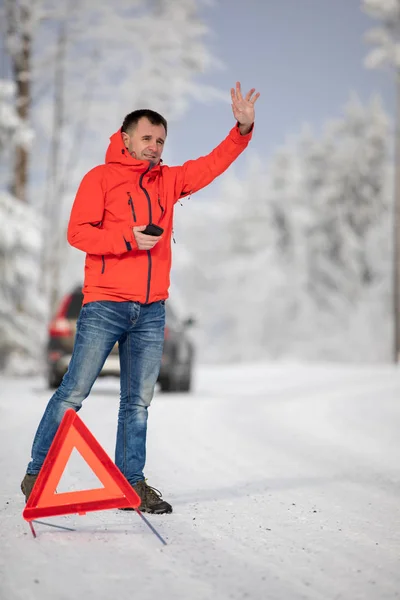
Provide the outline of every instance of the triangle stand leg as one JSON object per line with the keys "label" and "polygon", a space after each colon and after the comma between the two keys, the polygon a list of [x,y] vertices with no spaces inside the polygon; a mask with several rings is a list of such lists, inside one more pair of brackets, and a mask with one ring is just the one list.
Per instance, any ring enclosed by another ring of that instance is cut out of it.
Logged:
{"label": "triangle stand leg", "polygon": [[72,528],[56,524],[46,522],[38,520],[34,520],[32,521],[38,524],[40,524],[46,525],[46,526],[55,528],[68,531],[77,531],[73,528]]}
{"label": "triangle stand leg", "polygon": [[167,545],[167,543],[157,531],[145,517],[139,509],[135,508],[136,511],[146,524],[151,530],[158,538],[162,543],[163,545]]}
{"label": "triangle stand leg", "polygon": [[28,522],[33,536],[35,538],[37,537],[36,533],[31,521]]}

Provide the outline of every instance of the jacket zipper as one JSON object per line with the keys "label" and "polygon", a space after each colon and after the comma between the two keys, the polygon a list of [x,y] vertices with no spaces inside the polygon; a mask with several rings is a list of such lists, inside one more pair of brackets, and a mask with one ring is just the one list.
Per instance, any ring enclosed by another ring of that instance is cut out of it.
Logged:
{"label": "jacket zipper", "polygon": [[135,210],[133,201],[130,193],[128,192],[127,191],[128,197],[128,204],[130,205],[134,222],[136,223],[137,222]]}
{"label": "jacket zipper", "polygon": [[[140,177],[139,182],[139,186],[144,193],[147,199],[148,205],[149,219],[149,223],[152,223],[152,214],[151,201],[148,192],[143,185],[143,180],[144,176],[150,169],[150,164],[147,169]],[[149,299],[152,268],[152,260],[151,253],[148,249],[147,253],[148,261],[148,270],[147,287],[145,304],[147,304]]]}

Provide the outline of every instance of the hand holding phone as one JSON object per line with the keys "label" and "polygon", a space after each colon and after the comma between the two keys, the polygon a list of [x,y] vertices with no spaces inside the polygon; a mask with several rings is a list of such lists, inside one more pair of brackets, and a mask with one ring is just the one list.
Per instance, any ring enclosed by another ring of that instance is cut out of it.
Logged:
{"label": "hand holding phone", "polygon": [[156,225],[152,224],[148,224],[147,226],[137,226],[133,227],[133,234],[135,238],[136,243],[139,250],[144,250],[149,251],[160,241],[163,230],[162,228]]}

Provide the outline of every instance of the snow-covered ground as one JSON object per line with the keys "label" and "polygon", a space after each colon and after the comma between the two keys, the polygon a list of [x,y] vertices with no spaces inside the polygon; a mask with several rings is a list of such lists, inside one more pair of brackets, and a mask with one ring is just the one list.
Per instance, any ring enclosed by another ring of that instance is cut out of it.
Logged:
{"label": "snow-covered ground", "polygon": [[[156,394],[150,413],[147,472],[149,483],[160,489],[174,508],[173,515],[147,516],[169,544],[164,547],[136,514],[113,510],[47,520],[77,529],[69,532],[37,524],[38,537],[34,540],[21,515],[24,503],[19,487],[29,455],[32,437],[49,395],[41,379],[2,379],[0,383],[0,469],[1,483],[0,600],[131,600],[318,599],[400,599],[400,370],[393,367],[363,367],[257,365],[225,368],[210,367],[198,369],[194,393],[178,395]],[[80,415],[107,452],[113,457],[119,382],[109,379],[97,382]],[[90,472],[77,454],[67,468],[61,484],[67,489],[90,488]]]}

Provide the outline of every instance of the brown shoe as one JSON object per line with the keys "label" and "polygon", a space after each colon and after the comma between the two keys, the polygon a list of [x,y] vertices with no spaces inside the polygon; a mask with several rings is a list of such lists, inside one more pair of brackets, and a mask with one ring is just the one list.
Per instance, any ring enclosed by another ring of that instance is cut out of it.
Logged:
{"label": "brown shoe", "polygon": [[[141,505],[138,507],[141,512],[156,514],[172,513],[172,506],[164,500],[162,499],[162,495],[160,491],[148,485],[146,480],[141,480],[132,486],[141,499]],[[124,510],[134,510],[130,508],[123,509]]]}
{"label": "brown shoe", "polygon": [[25,502],[27,502],[35,483],[38,476],[38,474],[26,474],[24,477],[23,481],[21,483],[21,489],[23,493],[25,496]]}

